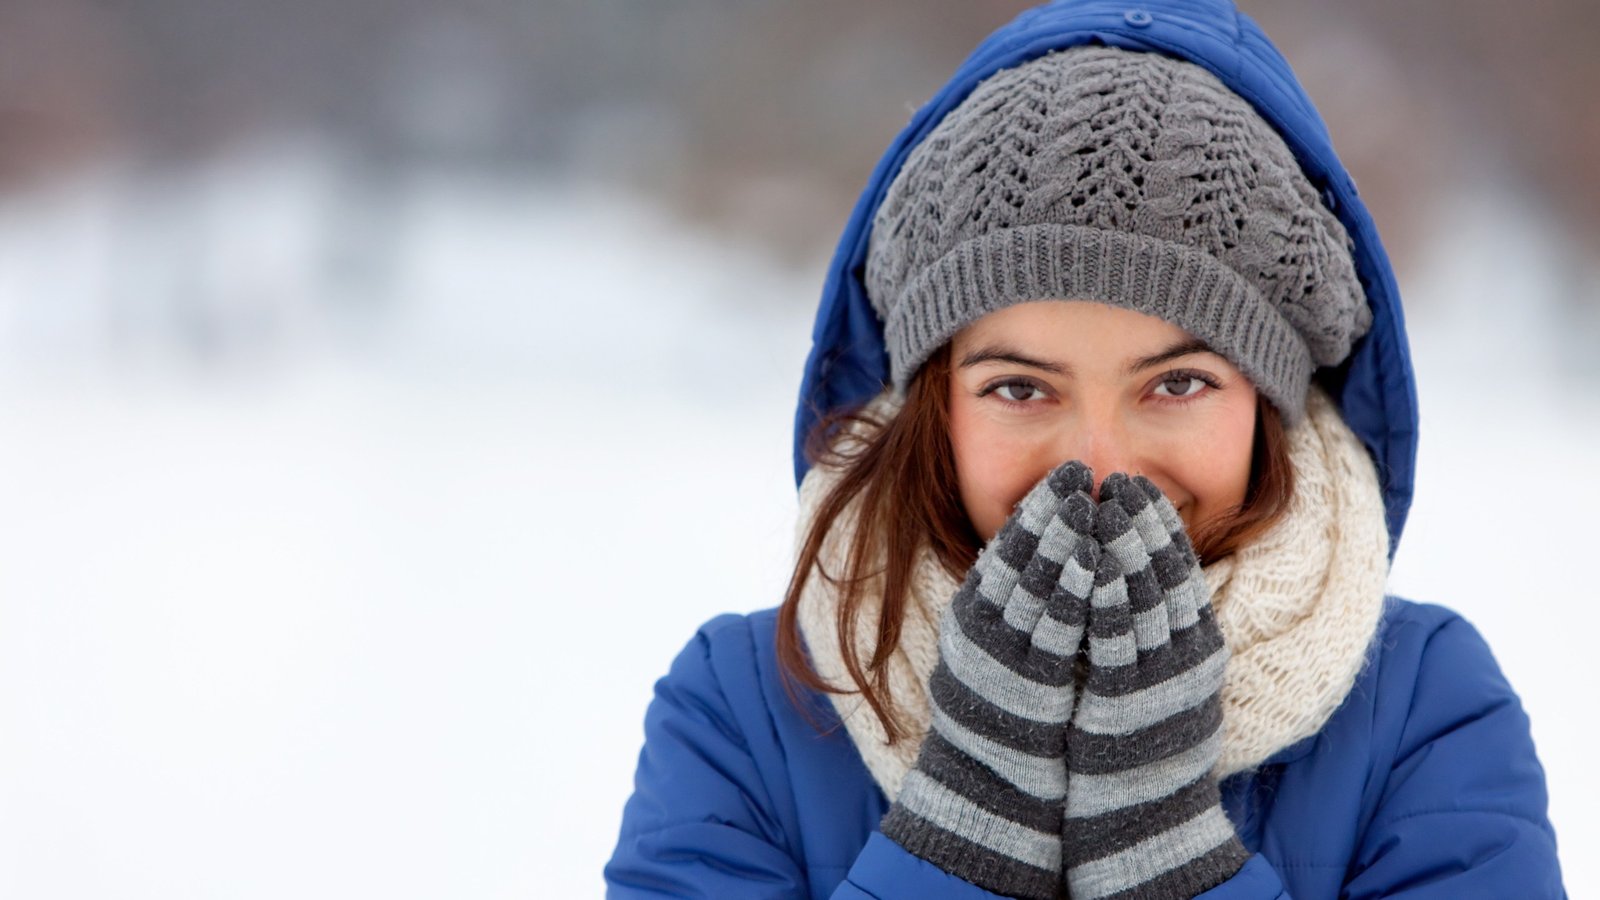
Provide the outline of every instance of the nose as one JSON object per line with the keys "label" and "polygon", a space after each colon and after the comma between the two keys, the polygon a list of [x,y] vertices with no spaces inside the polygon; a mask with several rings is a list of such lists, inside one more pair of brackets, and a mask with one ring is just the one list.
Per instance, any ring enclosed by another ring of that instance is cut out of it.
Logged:
{"label": "nose", "polygon": [[1089,466],[1093,474],[1093,497],[1098,502],[1101,483],[1113,472],[1137,474],[1135,449],[1126,425],[1114,410],[1090,411],[1086,412],[1069,426],[1063,436],[1057,452],[1061,461],[1076,459]]}

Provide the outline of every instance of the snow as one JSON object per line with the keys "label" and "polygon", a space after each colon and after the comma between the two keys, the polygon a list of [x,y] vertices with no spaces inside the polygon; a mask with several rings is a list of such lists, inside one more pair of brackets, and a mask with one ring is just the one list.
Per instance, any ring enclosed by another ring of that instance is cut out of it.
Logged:
{"label": "snow", "polygon": [[[408,177],[381,219],[353,221],[363,239],[330,263],[326,248],[345,227],[325,198],[338,173],[317,150],[267,154],[150,190],[137,174],[107,172],[0,208],[0,717],[0,895],[28,898],[595,897],[629,789],[651,684],[705,618],[776,604],[786,581],[795,512],[788,430],[822,265],[787,271],[738,241],[704,234],[635,198],[592,187]],[[1426,417],[1417,502],[1392,579],[1397,591],[1460,608],[1481,628],[1531,712],[1573,895],[1600,888],[1600,867],[1574,851],[1600,838],[1581,813],[1597,797],[1594,772],[1581,761],[1595,674],[1596,591],[1581,579],[1600,483],[1592,472],[1600,415],[1540,349],[1553,332],[1537,277],[1504,278],[1503,266],[1548,267],[1539,239],[1488,261],[1472,242],[1507,242],[1482,224],[1445,231],[1440,243],[1478,268],[1423,267],[1412,319]],[[1524,303],[1498,303],[1485,285],[1532,284]],[[360,294],[365,278],[388,286],[375,301]],[[1450,220],[1489,221],[1478,207]]]}

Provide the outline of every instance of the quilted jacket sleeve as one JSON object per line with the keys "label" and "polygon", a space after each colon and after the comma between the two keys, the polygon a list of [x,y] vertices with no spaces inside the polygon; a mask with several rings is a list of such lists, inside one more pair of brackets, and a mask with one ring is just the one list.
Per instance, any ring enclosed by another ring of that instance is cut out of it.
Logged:
{"label": "quilted jacket sleeve", "polygon": [[721,685],[713,658],[711,637],[719,628],[740,627],[736,616],[716,618],[700,629],[658,682],[645,719],[645,742],[636,768],[634,792],[625,806],[619,842],[604,872],[610,898],[657,897],[692,898],[793,898],[805,896],[805,878],[772,815],[771,798]]}
{"label": "quilted jacket sleeve", "polygon": [[1553,831],[1548,821],[1545,776],[1535,752],[1527,716],[1483,639],[1467,621],[1435,606],[1433,612],[1410,686],[1383,685],[1377,716],[1403,718],[1397,741],[1387,751],[1375,814],[1365,829],[1344,895],[1354,900],[1379,897],[1418,900],[1470,897],[1515,897],[1539,900],[1564,897]]}
{"label": "quilted jacket sleeve", "polygon": [[[1375,811],[1363,829],[1340,896],[1344,900],[1452,900],[1469,897],[1514,897],[1541,900],[1564,898],[1553,831],[1548,821],[1544,773],[1535,755],[1527,716],[1480,634],[1461,617],[1440,607],[1413,606],[1413,616],[1385,636],[1374,692],[1374,735],[1385,736],[1382,746],[1374,746],[1369,808]],[[1237,877],[1203,895],[1204,900],[1266,900],[1291,896],[1265,858],[1256,855]]]}
{"label": "quilted jacket sleeve", "polygon": [[[722,629],[746,629],[743,617],[726,615],[706,624],[675,660],[668,674],[658,682],[645,720],[645,742],[635,775],[635,791],[625,807],[619,842],[604,872],[609,898],[740,898],[746,900],[812,897],[799,851],[783,823],[783,797],[769,787],[777,776],[763,771],[760,761],[779,754],[753,751],[752,743],[769,739],[759,718],[731,703],[724,685],[747,683],[758,676],[737,653],[724,652],[730,641],[716,639]],[[988,900],[996,896],[947,874],[874,833],[833,896],[837,898]]]}

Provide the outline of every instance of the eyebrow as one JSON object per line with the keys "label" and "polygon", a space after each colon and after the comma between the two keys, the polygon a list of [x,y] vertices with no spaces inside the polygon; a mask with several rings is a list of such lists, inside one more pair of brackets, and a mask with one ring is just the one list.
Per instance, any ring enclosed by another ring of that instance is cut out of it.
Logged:
{"label": "eyebrow", "polygon": [[1004,345],[989,345],[974,350],[965,355],[957,368],[966,368],[989,362],[1004,362],[1042,370],[1057,375],[1071,373],[1071,367],[1061,363],[1056,363],[1035,359],[1027,356],[1015,349]]}
{"label": "eyebrow", "polygon": [[[1031,357],[1014,348],[1002,344],[984,346],[969,352],[961,360],[957,368],[966,368],[989,362],[1004,362],[1036,369],[1058,375],[1071,375],[1072,367],[1064,363],[1047,361]],[[1135,374],[1175,359],[1198,353],[1215,353],[1210,347],[1199,339],[1190,337],[1156,353],[1135,359],[1126,366],[1126,373]]]}
{"label": "eyebrow", "polygon": [[1206,343],[1196,338],[1190,337],[1160,352],[1134,360],[1127,368],[1128,374],[1134,374],[1178,358],[1199,353],[1215,353]]}

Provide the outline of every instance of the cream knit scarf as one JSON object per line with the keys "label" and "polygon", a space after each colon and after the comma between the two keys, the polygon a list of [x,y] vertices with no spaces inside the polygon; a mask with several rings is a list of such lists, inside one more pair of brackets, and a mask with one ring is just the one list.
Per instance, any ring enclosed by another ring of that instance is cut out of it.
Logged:
{"label": "cream knit scarf", "polygon": [[[1219,777],[1257,767],[1273,753],[1319,731],[1347,695],[1363,665],[1382,610],[1387,567],[1387,536],[1382,501],[1372,460],[1326,396],[1313,387],[1304,420],[1289,431],[1297,487],[1287,516],[1253,545],[1204,569],[1214,608],[1232,654],[1223,691],[1225,736],[1217,773]],[[828,695],[876,782],[892,801],[912,764],[929,723],[927,684],[937,659],[938,622],[959,585],[926,550],[917,566],[900,643],[889,662],[887,680],[905,737],[889,746],[879,719],[856,693]],[[855,690],[843,667],[835,622],[838,598],[834,587],[814,572],[800,600],[799,625],[817,672],[831,684]],[[805,478],[801,486],[799,534],[803,537],[822,497],[837,479],[837,470],[817,466]],[[824,539],[821,561],[828,572],[839,572],[852,530],[854,507],[847,509]],[[870,659],[878,611],[869,601],[858,627],[860,659]],[[887,416],[896,410],[887,394],[872,402],[874,411]]]}

